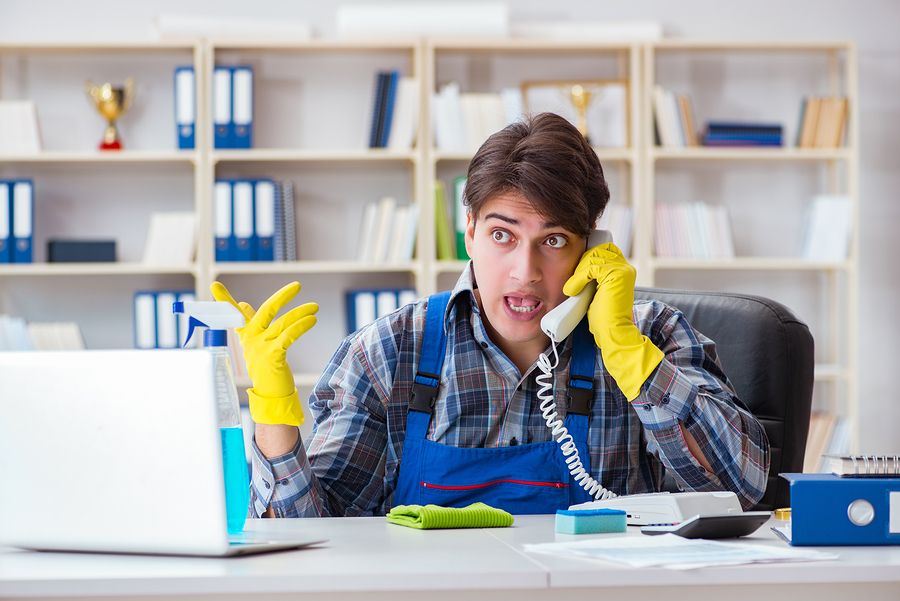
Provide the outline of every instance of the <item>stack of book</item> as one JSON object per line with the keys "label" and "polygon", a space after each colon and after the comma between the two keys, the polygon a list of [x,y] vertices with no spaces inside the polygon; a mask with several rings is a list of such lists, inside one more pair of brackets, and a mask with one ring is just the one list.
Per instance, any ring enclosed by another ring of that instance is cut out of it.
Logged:
{"label": "stack of book", "polygon": [[842,145],[843,141],[848,109],[848,101],[846,97],[811,97],[804,98],[801,106],[800,119],[797,135],[796,145],[801,148],[836,148]]}
{"label": "stack of book", "polygon": [[688,95],[676,94],[657,85],[653,91],[653,104],[657,142],[660,146],[675,148],[699,145],[691,103]]}
{"label": "stack of book", "polygon": [[706,259],[729,259],[734,257],[734,250],[727,210],[724,206],[711,206],[701,202],[678,204],[659,203],[656,207],[655,228],[654,232],[656,253],[657,257],[668,257]]}
{"label": "stack of book", "polygon": [[521,118],[523,110],[522,92],[517,88],[507,88],[498,93],[461,93],[458,83],[452,82],[443,86],[439,92],[433,95],[433,117],[436,148],[446,152],[475,152],[489,136]]}
{"label": "stack of book", "polygon": [[359,238],[360,242],[356,256],[360,262],[371,264],[397,264],[411,261],[414,255],[418,223],[418,206],[414,204],[399,205],[394,197],[383,197],[378,201],[370,202],[364,210]]}
{"label": "stack of book", "polygon": [[707,123],[702,143],[706,146],[783,146],[783,128],[781,124],[721,121],[711,121]]}
{"label": "stack of book", "polygon": [[373,148],[386,148],[399,151],[411,149],[416,136],[416,125],[418,121],[419,110],[418,79],[410,77],[402,77],[397,70],[377,72],[372,104],[371,124],[368,147]]}
{"label": "stack of book", "polygon": [[850,440],[849,421],[830,412],[822,411],[813,411],[810,416],[809,431],[804,458],[803,472],[810,473],[828,471],[828,461],[822,458],[827,455],[840,455],[848,452]]}
{"label": "stack of book", "polygon": [[220,262],[237,261],[293,261],[297,259],[296,246],[296,222],[294,214],[293,186],[291,182],[266,179],[217,179],[214,188],[214,207],[215,259]]}
{"label": "stack of book", "polygon": [[346,305],[347,327],[348,335],[382,317],[391,313],[399,308],[416,301],[418,296],[414,289],[398,288],[390,288],[386,289],[355,289],[346,291]]}
{"label": "stack of book", "polygon": [[622,252],[626,257],[630,256],[631,243],[632,241],[633,212],[631,207],[615,204],[611,204],[606,207],[602,216],[597,222],[595,229],[602,229],[607,230],[611,233],[614,243]]}
{"label": "stack of book", "polygon": [[27,322],[22,318],[5,315],[0,315],[0,351],[55,350],[82,350],[86,347],[78,324],[73,322]]}
{"label": "stack of book", "polygon": [[446,186],[442,180],[436,180],[434,184],[436,259],[441,260],[469,260],[464,238],[467,221],[466,207],[464,203],[464,193],[466,182],[466,176],[458,176],[453,181],[453,200],[452,205],[448,202]]}

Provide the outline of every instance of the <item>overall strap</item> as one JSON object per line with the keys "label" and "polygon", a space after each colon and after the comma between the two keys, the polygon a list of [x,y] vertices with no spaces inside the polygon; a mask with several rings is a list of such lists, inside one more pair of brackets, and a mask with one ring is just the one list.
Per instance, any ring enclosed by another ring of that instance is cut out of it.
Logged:
{"label": "overall strap", "polygon": [[574,330],[572,336],[573,343],[567,392],[568,406],[567,413],[588,416],[591,412],[594,393],[594,382],[593,377],[595,366],[597,347],[593,337],[589,330],[587,317],[585,317]]}
{"label": "overall strap", "polygon": [[409,403],[409,410],[431,414],[435,401],[440,383],[440,375],[444,358],[447,340],[444,328],[444,318],[451,291],[445,291],[429,296],[428,300],[422,346],[416,375],[414,380],[412,393]]}

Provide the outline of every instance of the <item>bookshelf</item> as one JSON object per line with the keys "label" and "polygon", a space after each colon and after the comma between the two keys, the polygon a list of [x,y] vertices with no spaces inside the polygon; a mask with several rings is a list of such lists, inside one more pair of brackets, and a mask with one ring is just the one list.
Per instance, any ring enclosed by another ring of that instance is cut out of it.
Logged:
{"label": "bookshelf", "polygon": [[[131,347],[131,297],[136,289],[189,288],[205,299],[211,282],[219,278],[239,297],[257,305],[289,279],[299,278],[304,286],[297,302],[319,301],[320,322],[289,355],[299,387],[310,388],[345,332],[344,291],[351,288],[414,287],[422,295],[451,286],[465,265],[463,261],[439,261],[435,251],[433,182],[465,174],[472,152],[445,151],[436,147],[432,96],[445,82],[458,81],[462,92],[493,92],[528,81],[616,79],[628,81],[627,146],[596,149],[610,184],[612,203],[632,208],[634,228],[630,259],[638,270],[639,286],[729,289],[771,296],[772,281],[787,287],[786,304],[810,301],[820,308],[809,320],[817,343],[816,406],[845,416],[852,424],[853,451],[858,443],[859,146],[856,50],[852,43],[729,42],[668,40],[650,44],[614,44],[539,40],[437,39],[276,42],[249,39],[224,42],[0,45],[0,99],[34,99],[45,142],[40,154],[0,156],[0,177],[25,176],[35,179],[36,208],[35,265],[0,265],[0,310],[32,320],[69,319],[80,323],[89,349]],[[815,93],[847,95],[850,107],[846,143],[840,148],[665,148],[655,146],[651,90],[658,82],[692,95],[699,124],[709,118],[765,118],[786,123],[789,141],[802,96]],[[278,263],[218,263],[214,260],[212,190],[218,177],[270,177],[294,182],[299,242],[298,261]],[[729,205],[738,253],[734,259],[701,260],[655,256],[653,242],[655,205],[673,189]],[[369,265],[355,260],[359,224],[365,203],[388,194],[419,206],[416,260],[394,265]],[[405,151],[366,148],[375,72],[388,67],[419,79],[420,109],[415,146]],[[853,203],[851,249],[844,261],[807,261],[785,244],[770,247],[767,238],[799,238],[803,203],[812,192],[846,193]],[[213,66],[217,64],[250,64],[254,69],[254,148],[246,150],[213,149],[211,106]],[[188,210],[198,214],[198,247],[195,263],[166,269],[139,263],[151,210]],[[119,81],[130,75],[139,83],[135,107],[119,123],[127,149],[115,154],[95,151],[103,124],[84,94],[83,79]],[[46,238],[61,235],[118,238],[120,264],[43,264]],[[196,151],[176,151],[172,95],[174,67],[192,63],[197,74]],[[758,187],[769,178],[780,178],[783,189],[800,191],[801,199],[775,199],[763,210],[751,212],[752,199],[718,197],[717,191],[747,182]],[[717,81],[726,81],[737,92],[723,93]]]}
{"label": "bookshelf", "polygon": [[[645,46],[643,70],[643,107],[645,166],[645,190],[638,223],[641,256],[647,257],[642,284],[669,287],[689,287],[707,278],[715,285],[766,295],[772,282],[794,277],[797,285],[817,290],[818,316],[800,315],[809,323],[816,342],[814,410],[839,415],[848,421],[850,451],[859,450],[859,423],[857,370],[859,317],[859,184],[858,77],[855,45],[848,42],[781,43],[665,41]],[[653,246],[654,215],[658,195],[665,196],[676,180],[706,202],[727,204],[732,211],[732,227],[755,230],[755,240],[748,235],[736,240],[736,258],[724,260],[702,260],[656,257]],[[699,115],[698,125],[707,119],[772,121],[785,123],[785,146],[776,148],[727,148],[705,147],[665,148],[655,145],[653,129],[653,103],[650,91],[658,83],[690,94]],[[815,194],[845,194],[851,201],[851,243],[845,261],[814,261],[802,259],[792,243],[803,235],[788,212],[803,205],[791,196],[764,201],[759,193],[744,194],[739,198],[716,198],[714,193],[729,177],[750,182],[754,177],[783,179],[782,189],[789,189],[806,202]],[[844,144],[836,148],[798,148],[794,142],[798,108],[805,95],[839,95],[848,97],[849,107]],[[734,215],[747,219],[751,202],[766,216],[751,223],[740,222]],[[730,85],[731,95],[715,92]]]}
{"label": "bookshelf", "polygon": [[[425,41],[424,62],[425,66],[426,122],[431,124],[436,110],[431,96],[449,81],[459,82],[461,93],[499,93],[503,88],[518,87],[525,81],[559,81],[624,80],[629,85],[625,115],[626,145],[621,147],[595,147],[613,191],[611,202],[636,209],[641,183],[639,136],[640,127],[639,76],[641,49],[639,45],[577,42],[554,42],[535,40],[472,40],[435,38]],[[429,126],[424,140],[425,188],[421,191],[422,197],[429,199],[431,205],[427,215],[422,216],[423,223],[434,223],[432,181],[442,180],[448,191],[448,204],[453,204],[451,180],[460,175],[465,175],[472,152],[445,151],[437,147],[433,128]],[[429,288],[420,292],[424,294],[451,287],[466,264],[462,261],[436,259],[434,233],[427,227],[422,233],[429,254],[426,260]]]}

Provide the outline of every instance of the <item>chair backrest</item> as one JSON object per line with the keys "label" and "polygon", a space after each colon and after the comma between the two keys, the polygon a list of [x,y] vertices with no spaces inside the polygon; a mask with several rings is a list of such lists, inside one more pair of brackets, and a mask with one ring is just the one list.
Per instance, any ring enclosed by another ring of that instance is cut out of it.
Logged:
{"label": "chair backrest", "polygon": [[636,288],[635,299],[659,300],[681,311],[693,328],[715,342],[719,359],[738,396],[764,426],[770,445],[771,461],[766,492],[756,508],[763,509],[790,506],[788,483],[777,475],[783,472],[801,472],[808,431],[812,398],[814,359],[814,342],[808,327],[783,305],[764,297],[718,292],[702,292],[648,288]]}

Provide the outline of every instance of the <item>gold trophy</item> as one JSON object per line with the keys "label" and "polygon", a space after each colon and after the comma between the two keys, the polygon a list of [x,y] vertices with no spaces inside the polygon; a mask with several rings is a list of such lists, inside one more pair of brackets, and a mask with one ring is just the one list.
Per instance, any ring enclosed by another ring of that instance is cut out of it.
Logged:
{"label": "gold trophy", "polygon": [[134,94],[134,81],[131,77],[127,78],[123,87],[114,87],[109,83],[105,83],[99,86],[90,81],[86,81],[86,91],[93,100],[98,111],[107,121],[107,125],[104,131],[103,138],[99,146],[99,150],[122,150],[122,143],[115,122],[120,117],[128,110],[132,102]]}
{"label": "gold trophy", "polygon": [[568,92],[569,98],[576,110],[577,116],[577,128],[582,135],[589,141],[589,135],[587,121],[587,109],[590,104],[594,94],[581,84],[575,83],[568,88]]}

